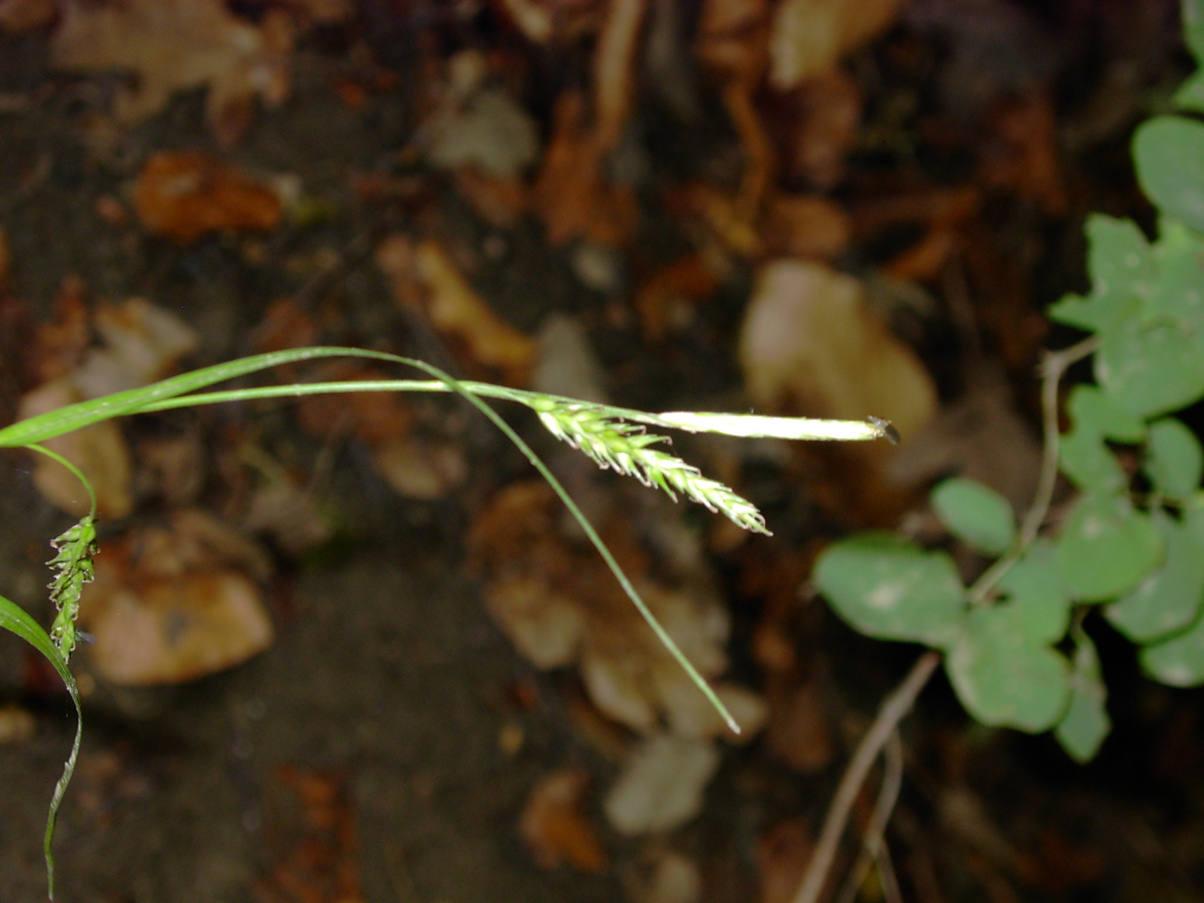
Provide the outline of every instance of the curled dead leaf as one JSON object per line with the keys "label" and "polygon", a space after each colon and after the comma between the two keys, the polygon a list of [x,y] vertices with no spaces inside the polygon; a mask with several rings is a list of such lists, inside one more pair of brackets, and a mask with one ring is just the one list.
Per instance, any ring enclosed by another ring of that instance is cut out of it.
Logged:
{"label": "curled dead leaf", "polygon": [[193,352],[199,345],[199,335],[174,313],[140,298],[131,298],[119,304],[98,304],[93,311],[93,326],[102,339],[102,346],[90,351],[72,374],[73,381],[87,397],[92,398],[145,385],[170,375],[181,358]]}
{"label": "curled dead leaf", "polygon": [[538,344],[501,319],[478,294],[441,245],[430,238],[414,244],[400,234],[384,238],[377,249],[375,257],[377,265],[389,280],[395,301],[402,306],[420,305],[436,329],[459,344],[476,364],[500,371],[511,385],[525,384],[536,358]]}

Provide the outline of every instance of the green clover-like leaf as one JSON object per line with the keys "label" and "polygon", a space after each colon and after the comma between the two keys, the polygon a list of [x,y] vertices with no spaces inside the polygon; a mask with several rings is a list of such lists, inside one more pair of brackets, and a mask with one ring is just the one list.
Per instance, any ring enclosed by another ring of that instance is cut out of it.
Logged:
{"label": "green clover-like leaf", "polygon": [[1057,560],[1065,585],[1073,597],[1087,601],[1100,601],[1114,597],[1131,589],[1161,563],[1165,550],[1162,535],[1147,515],[1134,509],[1130,500],[1124,495],[1089,494],[1080,498],[1060,531],[1056,541]]}
{"label": "green clover-like leaf", "polygon": [[932,492],[931,503],[934,511],[950,532],[974,549],[993,556],[1001,555],[1011,547],[1015,537],[1015,517],[1010,503],[996,491],[975,480],[954,477],[941,482]]}
{"label": "green clover-like leaf", "polygon": [[1011,727],[1035,733],[1052,728],[1063,716],[1070,698],[1069,668],[1065,658],[1047,645],[1034,642],[1027,636],[1022,615],[1006,607],[977,608],[970,612],[965,630],[946,656],[945,669],[959,699],[971,715],[986,725]]}
{"label": "green clover-like leaf", "polygon": [[1072,697],[1064,716],[1055,729],[1056,738],[1069,755],[1079,763],[1091,761],[1112,727],[1106,708],[1106,692],[1098,657],[1094,644],[1081,630],[1075,632],[1075,649],[1073,657],[1071,681]]}
{"label": "green clover-like leaf", "polygon": [[965,617],[965,591],[953,562],[944,553],[923,551],[893,534],[867,533],[832,545],[821,554],[814,569],[813,581],[840,616],[863,634],[884,639],[916,641],[943,648],[957,639]]}
{"label": "green clover-like leaf", "polygon": [[1176,418],[1164,418],[1150,425],[1145,458],[1143,469],[1157,490],[1173,498],[1184,499],[1189,497],[1200,487],[1201,477],[1204,472],[1204,450],[1194,433]]}
{"label": "green clover-like leaf", "polygon": [[1147,643],[1181,630],[1196,618],[1204,601],[1204,510],[1197,506],[1185,512],[1182,522],[1161,509],[1151,513],[1151,521],[1163,536],[1166,552],[1162,565],[1148,574],[1136,586],[1117,601],[1105,608],[1104,614],[1114,626],[1135,642]]}

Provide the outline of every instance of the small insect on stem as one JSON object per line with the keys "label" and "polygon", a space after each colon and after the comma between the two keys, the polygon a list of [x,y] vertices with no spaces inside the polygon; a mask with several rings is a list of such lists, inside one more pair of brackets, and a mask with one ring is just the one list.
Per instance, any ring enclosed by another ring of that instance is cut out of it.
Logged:
{"label": "small insect on stem", "polygon": [[874,416],[870,416],[866,418],[870,424],[880,431],[881,435],[886,438],[894,445],[899,444],[901,438],[899,433],[890,421],[885,419]]}

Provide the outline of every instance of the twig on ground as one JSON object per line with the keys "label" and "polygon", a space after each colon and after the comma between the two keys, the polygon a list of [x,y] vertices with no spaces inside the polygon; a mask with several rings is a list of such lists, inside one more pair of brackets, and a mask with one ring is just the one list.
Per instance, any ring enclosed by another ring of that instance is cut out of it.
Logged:
{"label": "twig on ground", "polygon": [[848,877],[838,898],[838,903],[853,903],[871,868],[877,869],[884,900],[888,903],[901,903],[901,896],[889,851],[884,838],[886,826],[891,817],[901,789],[903,773],[903,749],[897,728],[889,736],[883,751],[884,772],[878,799],[864,834],[861,855]]}
{"label": "twig on ground", "polygon": [[911,709],[916,698],[942,660],[938,650],[930,650],[921,655],[901,684],[884,703],[870,729],[861,741],[845,772],[828,813],[811,862],[791,903],[816,903],[825,884],[852,807],[873,763],[903,718]]}

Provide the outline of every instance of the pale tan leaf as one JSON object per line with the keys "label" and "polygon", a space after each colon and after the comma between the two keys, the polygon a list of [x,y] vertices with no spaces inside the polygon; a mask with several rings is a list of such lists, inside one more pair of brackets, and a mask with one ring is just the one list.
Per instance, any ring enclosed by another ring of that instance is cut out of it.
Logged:
{"label": "pale tan leaf", "polygon": [[257,97],[270,106],[281,103],[288,91],[288,59],[292,38],[278,16],[268,16],[260,27],[230,14],[222,0],[63,0],[60,23],[51,42],[52,63],[57,69],[86,72],[131,71],[138,75],[134,86],[119,94],[115,112],[119,121],[130,125],[157,113],[177,91],[209,86],[208,110],[210,123],[227,142],[238,135],[231,132],[228,118],[241,119],[241,109]]}
{"label": "pale tan leaf", "polygon": [[189,681],[239,663],[269,647],[275,634],[262,604],[259,589],[245,575],[235,571],[189,572],[176,577],[140,581],[134,586],[96,583],[85,590],[81,619],[97,639],[89,654],[99,674],[115,684],[141,686]]}
{"label": "pale tan leaf", "polygon": [[[880,417],[892,421],[905,443],[935,417],[938,401],[934,382],[913,351],[891,333],[883,318],[869,305],[862,283],[819,263],[785,259],[770,262],[760,270],[742,330],[739,353],[750,398],[766,413],[849,419]],[[815,463],[809,488],[819,502],[839,516],[857,524],[891,525],[912,501],[913,488],[895,481],[889,469],[897,449],[885,442],[812,444],[799,451]]]}
{"label": "pale tan leaf", "polygon": [[782,0],[775,10],[769,47],[771,60],[770,79],[774,86],[783,89],[793,87],[805,79],[831,68],[845,54],[884,29],[895,17],[900,0]]}
{"label": "pale tan leaf", "polygon": [[619,833],[628,835],[671,830],[689,822],[701,811],[704,791],[719,765],[719,751],[710,743],[676,737],[668,734],[657,734],[644,741],[634,752],[607,796],[604,807],[609,821]]}

